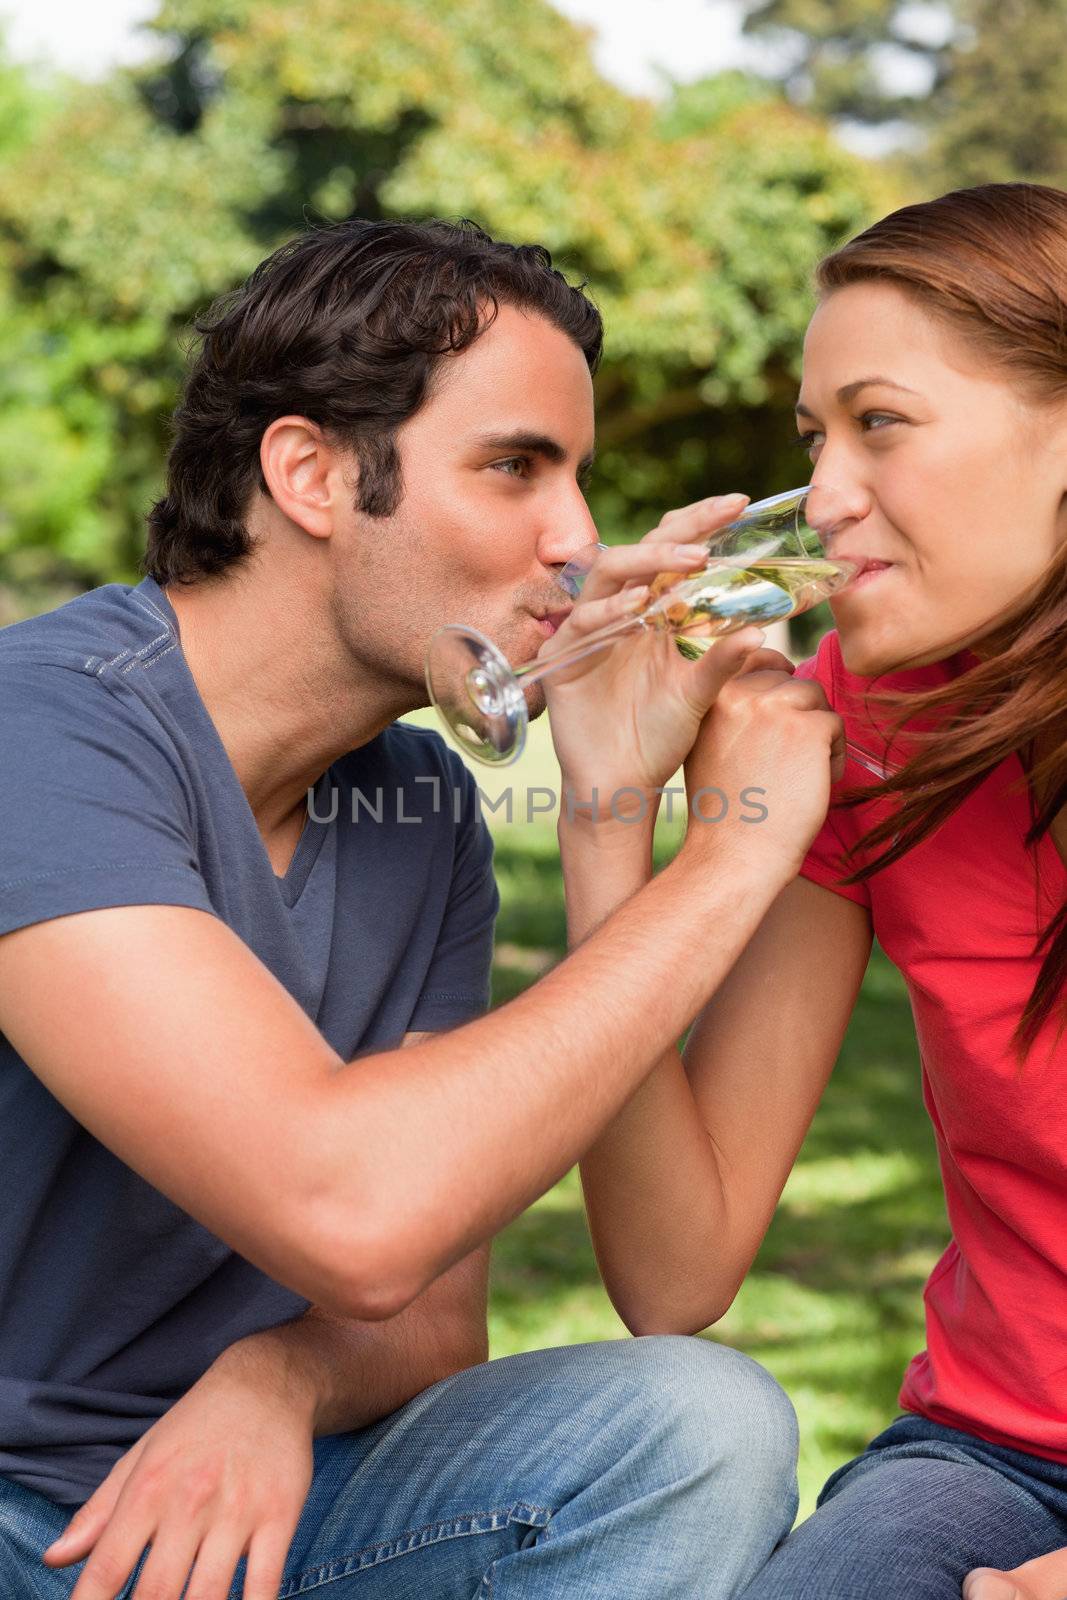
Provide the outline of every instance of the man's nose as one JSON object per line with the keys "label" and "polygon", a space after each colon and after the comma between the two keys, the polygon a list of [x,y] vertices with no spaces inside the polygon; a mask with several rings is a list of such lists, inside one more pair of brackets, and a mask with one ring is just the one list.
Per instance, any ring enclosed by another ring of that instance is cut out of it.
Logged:
{"label": "man's nose", "polygon": [[576,501],[572,500],[565,506],[561,505],[549,525],[545,527],[538,541],[537,555],[541,564],[547,567],[561,566],[574,559],[581,551],[598,540],[597,530],[587,503],[579,491]]}

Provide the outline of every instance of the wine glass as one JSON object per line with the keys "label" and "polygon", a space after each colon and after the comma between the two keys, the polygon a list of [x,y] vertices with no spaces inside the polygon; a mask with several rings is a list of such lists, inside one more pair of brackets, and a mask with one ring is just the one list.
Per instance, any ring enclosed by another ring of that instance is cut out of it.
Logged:
{"label": "wine glass", "polygon": [[[653,581],[647,603],[637,612],[611,623],[575,643],[513,669],[493,643],[475,628],[451,624],[435,632],[427,654],[426,677],[431,701],[461,747],[476,760],[503,766],[517,759],[524,746],[529,717],[524,690],[545,677],[635,634],[652,630],[680,636],[699,652],[716,638],[751,623],[766,624],[802,613],[845,585],[857,572],[854,563],[829,558],[823,543],[842,518],[831,491],[806,486],[749,505],[740,516],[706,540],[707,565],[695,574],[663,573]],[[557,575],[561,611],[573,602],[601,546],[592,545]]]}

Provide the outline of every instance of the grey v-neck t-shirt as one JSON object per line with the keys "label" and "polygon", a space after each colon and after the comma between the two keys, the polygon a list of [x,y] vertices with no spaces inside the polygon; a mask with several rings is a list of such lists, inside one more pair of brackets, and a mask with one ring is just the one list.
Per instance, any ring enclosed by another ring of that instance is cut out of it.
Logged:
{"label": "grey v-neck t-shirt", "polygon": [[[148,577],[135,586],[109,583],[36,618],[0,629],[0,935],[43,920],[102,907],[154,903],[196,907],[229,925],[294,997],[341,1058],[399,1044],[407,1031],[438,1030],[469,1020],[487,1008],[496,893],[490,840],[469,774],[436,734],[399,724],[333,763],[316,783],[307,821],[288,870],[277,877],[240,783],[183,656],[176,616],[160,586]],[[66,1506],[84,1502],[123,1453],[201,1376],[222,1350],[246,1335],[300,1317],[310,1301],[266,1276],[135,1173],[67,1113],[0,1031],[0,1473]],[[166,983],[167,951],[158,950],[158,982]],[[143,1071],[152,1071],[152,1039],[145,1039]]]}

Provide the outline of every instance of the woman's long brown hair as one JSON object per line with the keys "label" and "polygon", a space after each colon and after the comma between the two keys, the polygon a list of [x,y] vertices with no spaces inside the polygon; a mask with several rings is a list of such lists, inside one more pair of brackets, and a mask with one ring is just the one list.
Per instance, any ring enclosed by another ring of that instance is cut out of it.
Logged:
{"label": "woman's long brown hair", "polygon": [[[1067,193],[1043,186],[1014,183],[974,187],[896,211],[822,261],[816,279],[823,296],[856,282],[878,280],[897,286],[1013,378],[1022,394],[1037,404],[1067,402]],[[1045,574],[1039,591],[982,638],[983,660],[930,692],[870,694],[869,701],[896,713],[891,738],[906,724],[919,723],[921,731],[908,732],[914,752],[896,774],[843,800],[850,806],[882,796],[897,796],[901,804],[857,843],[851,855],[890,846],[844,881],[855,884],[896,861],[939,828],[993,769],[1016,753],[1030,782],[1031,824],[1024,841],[1032,849],[1067,803],[1067,544]],[[1067,1024],[1067,900],[1037,937],[1034,954],[1045,954],[1012,1042],[1021,1060],[1050,1016],[1058,1013],[1061,1033]]]}

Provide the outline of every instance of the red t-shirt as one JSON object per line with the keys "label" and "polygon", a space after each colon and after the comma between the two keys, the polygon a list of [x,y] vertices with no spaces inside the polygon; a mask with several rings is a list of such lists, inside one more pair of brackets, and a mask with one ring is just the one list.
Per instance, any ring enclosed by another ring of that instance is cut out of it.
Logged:
{"label": "red t-shirt", "polygon": [[[858,885],[840,886],[840,852],[898,804],[885,799],[845,810],[833,805],[801,871],[804,876],[869,908],[876,938],[907,981],[919,1045],[925,1105],[933,1122],[953,1239],[925,1285],[927,1349],[910,1361],[899,1396],[903,1408],[994,1442],[1067,1463],[1067,1034],[1057,1046],[1058,1020],[1049,1019],[1021,1068],[1009,1043],[1041,966],[1034,941],[1067,895],[1067,869],[1048,835],[1029,851],[1023,843],[1031,818],[1021,762],[1014,756],[995,768],[946,823],[901,860]],[[796,675],[816,678],[856,744],[884,761],[886,717],[864,705],[866,690],[934,687],[961,674],[975,659],[965,652],[934,665],[869,681],[846,672],[836,633],[830,633]],[[878,781],[850,758],[836,794]],[[887,759],[895,767],[905,746],[899,742]]]}

